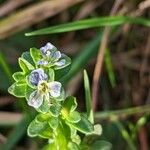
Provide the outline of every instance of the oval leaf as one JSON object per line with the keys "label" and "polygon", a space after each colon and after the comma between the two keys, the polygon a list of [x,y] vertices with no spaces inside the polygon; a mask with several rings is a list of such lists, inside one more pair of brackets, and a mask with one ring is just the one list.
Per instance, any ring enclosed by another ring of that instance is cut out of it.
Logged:
{"label": "oval leaf", "polygon": [[80,121],[76,123],[66,122],[66,123],[71,125],[71,127],[73,127],[77,130],[83,133],[88,134],[93,132],[94,131],[94,127],[93,126],[90,122],[86,117],[82,115],[81,118],[81,120]]}
{"label": "oval leaf", "polygon": [[8,88],[8,92],[13,95],[17,97],[21,97],[19,98],[24,97],[25,97],[27,85],[26,83],[21,84],[16,82]]}
{"label": "oval leaf", "polygon": [[37,65],[37,62],[42,59],[42,56],[40,50],[36,48],[31,48],[30,50],[30,54],[35,64]]}
{"label": "oval leaf", "polygon": [[71,112],[67,118],[66,117],[67,121],[74,123],[76,123],[80,121],[81,119],[80,113],[76,111],[72,111],[74,112]]}
{"label": "oval leaf", "polygon": [[46,129],[48,125],[47,122],[37,122],[34,120],[33,120],[28,127],[27,132],[30,137],[34,137],[37,136]]}
{"label": "oval leaf", "polygon": [[30,72],[30,71],[34,69],[33,65],[32,65],[26,60],[22,58],[19,58],[19,64],[24,73],[26,73],[26,74]]}
{"label": "oval leaf", "polygon": [[18,82],[18,81],[25,80],[26,80],[26,77],[24,73],[22,72],[15,72],[13,75],[14,80]]}

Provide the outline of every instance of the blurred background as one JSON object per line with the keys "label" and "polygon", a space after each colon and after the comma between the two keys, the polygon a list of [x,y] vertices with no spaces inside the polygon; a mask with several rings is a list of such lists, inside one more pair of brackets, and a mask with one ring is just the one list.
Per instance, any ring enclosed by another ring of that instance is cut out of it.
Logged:
{"label": "blurred background", "polygon": [[[150,30],[149,25],[127,23],[117,26],[110,27],[106,26],[62,33],[42,35],[38,36],[25,36],[25,33],[48,27],[67,23],[83,19],[89,19],[106,16],[128,16],[136,18],[144,18],[150,22],[150,0],[74,0],[0,0],[0,149],[5,150],[37,150],[40,146],[44,144],[44,140],[36,138],[29,138],[26,133],[27,126],[34,117],[34,111],[28,107],[25,100],[21,99],[17,99],[7,93],[7,89],[13,81],[12,75],[15,71],[20,70],[18,64],[18,59],[24,51],[28,51],[31,47],[35,47],[39,48],[49,42],[53,43],[57,48],[71,57],[73,61],[72,68],[68,75],[63,78],[67,91],[67,95],[73,95],[77,97],[79,105],[78,109],[83,112],[86,112],[83,78],[83,69],[87,70],[90,81],[96,122],[101,123],[103,128],[103,132],[100,138],[111,142],[114,150],[137,150],[149,150],[150,148],[150,98]],[[96,83],[92,82],[96,80]]]}

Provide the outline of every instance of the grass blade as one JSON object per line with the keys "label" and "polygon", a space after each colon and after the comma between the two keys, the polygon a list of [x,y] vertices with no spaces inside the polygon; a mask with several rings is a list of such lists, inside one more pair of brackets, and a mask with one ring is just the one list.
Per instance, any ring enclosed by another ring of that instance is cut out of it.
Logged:
{"label": "grass blade", "polygon": [[60,33],[72,31],[81,30],[91,28],[107,26],[115,26],[120,25],[126,23],[135,24],[139,24],[147,26],[150,26],[150,20],[148,19],[137,17],[119,16],[106,16],[108,17],[103,17],[88,19],[77,21],[69,23],[61,24],[63,25],[58,25],[42,29],[28,33],[25,34],[26,36],[41,35],[49,34]]}
{"label": "grass blade", "polygon": [[135,150],[138,148],[136,148],[134,143],[131,137],[128,132],[120,121],[116,121],[115,123],[119,130],[122,136],[127,143],[128,144],[128,148],[131,150]]}
{"label": "grass blade", "polygon": [[145,113],[149,113],[150,111],[150,105],[142,105],[144,106],[140,106],[123,109],[117,110],[108,111],[98,112],[95,113],[95,118],[98,119],[108,119],[106,120],[110,119],[112,120],[120,118],[126,116],[128,116],[136,114]]}
{"label": "grass blade", "polygon": [[94,115],[92,107],[92,103],[91,94],[89,80],[88,75],[85,69],[84,71],[84,87],[85,91],[86,103],[87,115],[89,120],[93,125],[94,121]]}
{"label": "grass blade", "polygon": [[114,88],[116,85],[116,80],[114,71],[113,66],[111,62],[111,57],[109,49],[106,49],[105,53],[105,57],[104,62],[105,60],[106,70],[107,70],[109,79],[112,87]]}
{"label": "grass blade", "polygon": [[71,69],[68,74],[61,79],[61,82],[64,83],[68,82],[75,74],[79,72],[79,70],[80,70],[85,67],[88,61],[97,54],[98,48],[99,43],[101,39],[101,35],[103,34],[99,33],[89,44],[88,43],[86,47],[85,45],[85,48],[74,58],[72,62]]}
{"label": "grass blade", "polygon": [[2,53],[1,51],[0,54],[0,64],[8,78],[11,83],[13,81],[12,76],[12,74],[9,66],[3,54]]}
{"label": "grass blade", "polygon": [[24,135],[27,129],[27,127],[29,123],[32,119],[27,116],[26,115],[18,125],[16,125],[16,127],[14,129],[11,133],[6,143],[0,147],[0,149],[5,150],[12,150],[21,137]]}

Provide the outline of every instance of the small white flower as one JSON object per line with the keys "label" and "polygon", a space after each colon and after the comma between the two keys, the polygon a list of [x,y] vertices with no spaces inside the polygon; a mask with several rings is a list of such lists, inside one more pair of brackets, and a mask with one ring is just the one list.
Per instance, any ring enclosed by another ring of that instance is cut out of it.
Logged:
{"label": "small white flower", "polygon": [[40,48],[41,53],[42,51],[43,59],[42,59],[38,62],[38,66],[39,65],[47,66],[46,65],[52,66],[56,66],[61,67],[65,65],[66,61],[66,60],[62,58],[63,54],[61,54],[61,52],[57,50],[57,48],[53,45],[51,43],[47,43],[45,46]]}
{"label": "small white flower", "polygon": [[62,86],[60,82],[55,81],[51,82],[48,83],[47,81],[43,80],[41,81],[39,81],[37,88],[35,91],[33,91],[29,97],[28,102],[29,105],[37,109],[38,108],[42,105],[44,99],[49,101],[50,100],[50,96],[55,98],[60,96],[61,92],[61,86]]}
{"label": "small white flower", "polygon": [[52,44],[48,42],[45,46],[41,47],[40,49],[43,55],[46,55],[48,51],[50,52],[52,50],[57,48]]}

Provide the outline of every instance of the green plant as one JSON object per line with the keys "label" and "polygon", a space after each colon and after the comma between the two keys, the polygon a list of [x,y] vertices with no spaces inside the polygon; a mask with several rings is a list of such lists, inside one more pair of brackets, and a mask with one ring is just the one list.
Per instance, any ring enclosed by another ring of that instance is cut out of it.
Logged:
{"label": "green plant", "polygon": [[[8,88],[9,93],[17,97],[26,99],[29,106],[33,107],[38,113],[34,120],[29,124],[27,132],[30,137],[35,137],[37,136],[48,140],[47,145],[42,149],[47,150],[54,150],[58,149],[65,150],[71,150],[86,149],[92,150],[111,149],[111,144],[105,141],[98,141],[97,138],[100,135],[101,127],[100,125],[94,125],[94,119],[91,105],[90,100],[90,94],[88,78],[86,71],[85,70],[84,75],[86,94],[87,110],[88,112],[86,116],[77,111],[77,105],[76,98],[72,96],[65,97],[65,91],[62,85],[59,81],[65,74],[69,71],[71,63],[71,59],[67,56],[58,51],[56,47],[50,43],[48,43],[44,46],[39,49],[35,48],[31,48],[29,52],[24,52],[19,59],[19,64],[22,71],[17,72],[13,74],[13,76],[15,83]],[[78,131],[86,135],[83,138],[80,137]]]}

